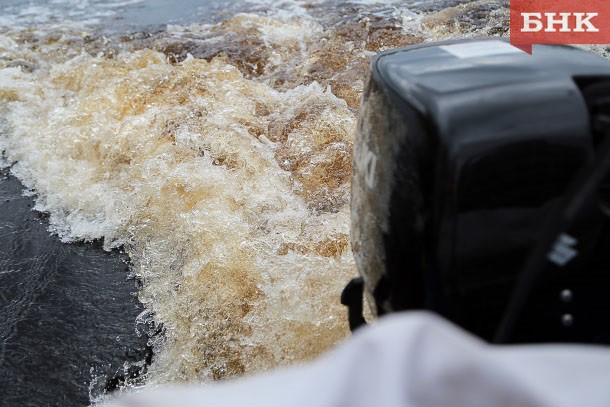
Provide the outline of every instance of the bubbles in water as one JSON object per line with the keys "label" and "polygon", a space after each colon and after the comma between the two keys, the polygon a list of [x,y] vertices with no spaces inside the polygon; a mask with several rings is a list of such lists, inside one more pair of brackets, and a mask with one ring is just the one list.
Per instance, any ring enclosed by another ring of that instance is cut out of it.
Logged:
{"label": "bubbles in water", "polygon": [[65,241],[103,239],[107,248],[123,245],[132,259],[132,272],[143,281],[139,297],[148,310],[136,320],[138,332],[164,332],[150,340],[156,356],[147,376],[148,383],[218,379],[311,359],[342,340],[348,333],[345,311],[338,301],[342,287],[356,273],[349,245],[349,201],[353,138],[360,94],[371,57],[380,50],[451,36],[504,34],[508,20],[504,3],[481,1],[429,9],[418,3],[389,5],[368,2],[298,2],[260,3],[215,24],[174,25],[157,32],[106,34],[67,22],[58,28],[0,30],[0,114],[5,117],[7,130],[0,135],[0,148],[15,174],[38,196],[36,210],[48,212],[53,229]]}

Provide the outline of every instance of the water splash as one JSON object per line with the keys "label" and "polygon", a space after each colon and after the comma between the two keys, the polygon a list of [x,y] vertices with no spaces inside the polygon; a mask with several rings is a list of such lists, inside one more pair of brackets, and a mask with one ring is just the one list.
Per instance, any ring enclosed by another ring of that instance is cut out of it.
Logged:
{"label": "water splash", "polygon": [[14,174],[37,195],[37,210],[48,212],[53,230],[65,241],[103,239],[107,248],[124,246],[133,261],[132,272],[142,280],[141,298],[157,330],[161,323],[165,334],[151,343],[156,354],[147,376],[148,383],[219,379],[311,359],[344,339],[348,332],[344,309],[339,303],[340,290],[355,273],[349,242],[349,199],[352,145],[361,92],[371,56],[381,50],[447,37],[503,34],[507,31],[506,2],[485,1],[381,4],[368,1],[348,2],[250,2],[241,12],[215,22],[167,26],[160,30],[112,33],[79,22],[0,29],[0,105],[9,129],[0,135],[0,147]]}

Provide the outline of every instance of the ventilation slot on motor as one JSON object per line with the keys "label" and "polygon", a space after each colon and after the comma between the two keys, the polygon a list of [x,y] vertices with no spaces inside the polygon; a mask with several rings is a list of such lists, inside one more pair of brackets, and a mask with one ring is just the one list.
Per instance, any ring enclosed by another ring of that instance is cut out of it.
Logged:
{"label": "ventilation slot on motor", "polygon": [[[598,148],[604,138],[610,136],[610,78],[606,77],[598,77],[594,78],[580,78],[575,81],[580,88],[589,109],[591,121],[591,129],[593,140],[593,147]],[[610,176],[605,180],[600,187],[599,192],[600,203],[605,212],[610,215]]]}

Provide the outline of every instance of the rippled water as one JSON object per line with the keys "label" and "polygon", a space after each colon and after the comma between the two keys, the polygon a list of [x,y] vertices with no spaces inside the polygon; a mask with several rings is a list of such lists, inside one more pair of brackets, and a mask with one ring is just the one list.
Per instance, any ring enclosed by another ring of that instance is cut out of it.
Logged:
{"label": "rippled water", "polygon": [[360,94],[371,57],[380,50],[444,38],[507,34],[507,1],[296,1],[198,2],[126,1],[55,0],[23,2],[0,0],[0,113],[4,119],[0,147],[13,174],[37,193],[36,209],[49,214],[52,230],[66,242],[103,239],[106,249],[122,246],[130,254],[133,272],[143,281],[139,296],[147,310],[139,319],[154,319],[166,328],[164,337],[152,343],[155,358],[146,378],[149,384],[176,381],[206,381],[254,372],[313,358],[344,339],[348,333],[345,312],[338,300],[342,287],[356,273],[349,245],[349,201],[352,146]]}
{"label": "rippled water", "polygon": [[[126,281],[128,276],[125,256],[115,251],[106,253],[99,244],[63,244],[56,237],[49,235],[44,214],[32,212],[33,198],[22,195],[22,185],[4,169],[0,173],[0,406],[87,405],[90,396],[97,397],[125,382],[137,383],[137,374],[146,369],[147,358],[150,353],[146,348],[147,336],[137,334],[134,319],[144,309],[136,300],[137,287],[133,280]],[[138,331],[145,332],[147,327],[140,327]]]}

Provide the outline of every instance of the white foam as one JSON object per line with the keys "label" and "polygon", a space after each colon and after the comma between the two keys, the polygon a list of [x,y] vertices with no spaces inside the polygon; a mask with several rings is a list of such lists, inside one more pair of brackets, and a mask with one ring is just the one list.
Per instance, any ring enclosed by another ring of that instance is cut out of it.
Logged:
{"label": "white foam", "polygon": [[[10,9],[0,20],[24,25],[0,30],[0,139],[5,163],[37,197],[37,209],[49,213],[53,231],[66,241],[103,239],[107,248],[125,244],[133,262],[132,272],[143,280],[140,298],[147,308],[147,315],[165,326],[166,341],[154,340],[155,360],[148,377],[149,383],[218,379],[311,359],[343,339],[348,333],[344,309],[339,302],[341,288],[356,273],[348,241],[351,155],[359,98],[370,57],[378,50],[421,39],[457,35],[450,24],[442,33],[424,24],[424,17],[397,3],[389,7],[373,2],[361,2],[355,15],[342,15],[342,10],[324,2],[258,1],[259,11],[233,15],[217,24],[172,25],[145,44],[161,49],[168,45],[188,44],[186,61],[172,64],[164,54],[141,48],[139,41],[102,37],[79,19],[105,18],[134,3],[130,1],[96,2],[57,0],[41,8]],[[207,62],[198,58],[195,44],[206,50],[223,47],[228,51]],[[383,23],[391,20],[377,33],[371,22]],[[21,38],[36,37],[36,45]]]}

